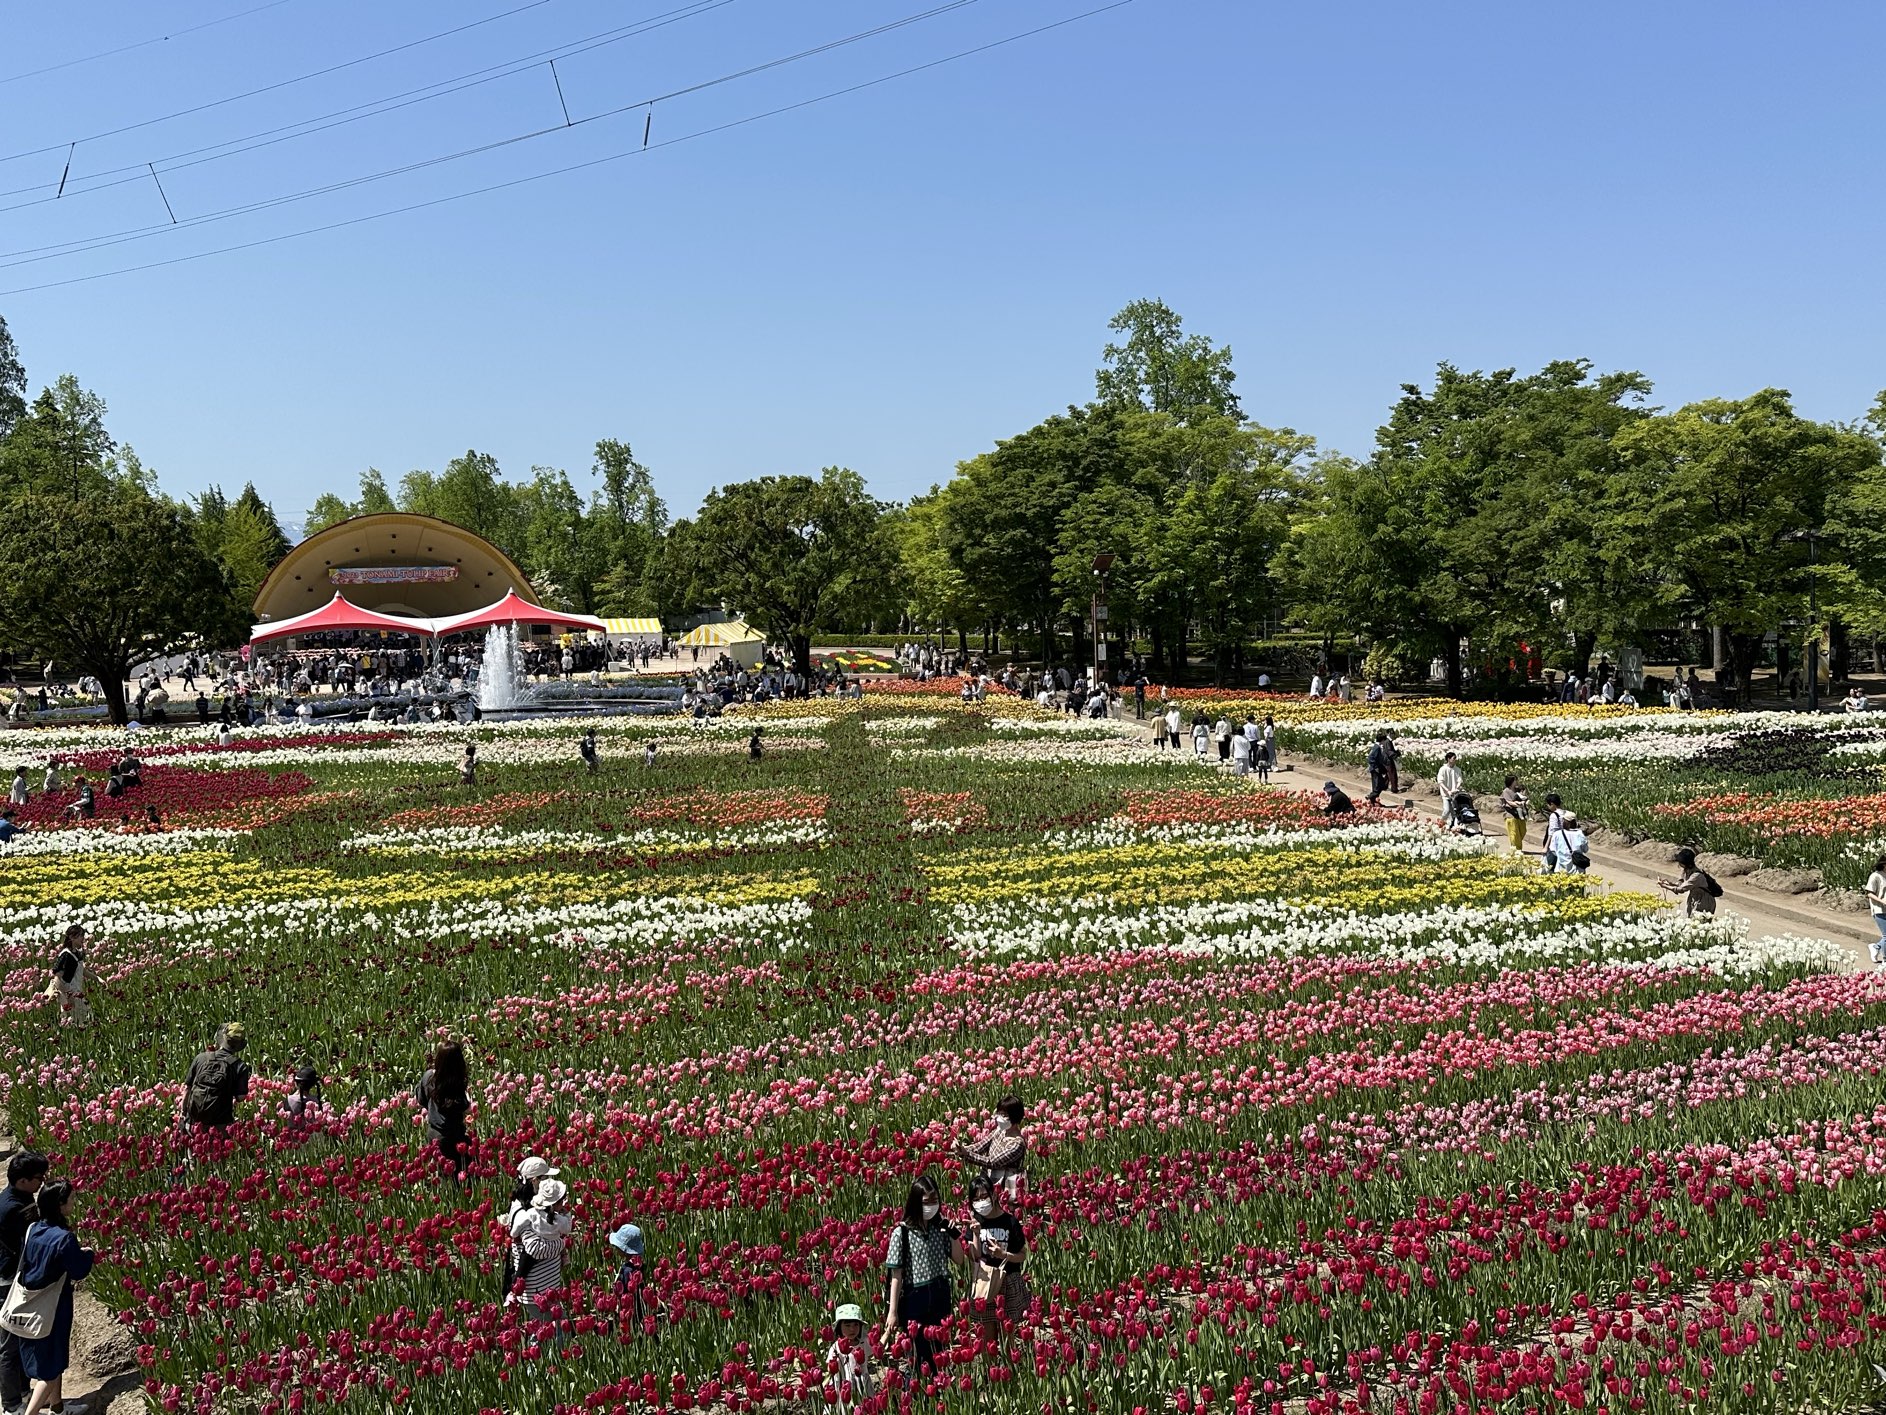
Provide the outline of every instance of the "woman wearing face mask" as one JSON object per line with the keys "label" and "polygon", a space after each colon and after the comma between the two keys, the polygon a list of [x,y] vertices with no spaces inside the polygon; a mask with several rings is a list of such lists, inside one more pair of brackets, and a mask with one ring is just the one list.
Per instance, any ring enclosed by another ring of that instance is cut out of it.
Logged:
{"label": "woman wearing face mask", "polygon": [[970,1233],[973,1261],[970,1293],[972,1301],[981,1303],[977,1314],[985,1342],[995,1341],[998,1317],[1015,1324],[1026,1311],[1029,1299],[1024,1269],[1026,1242],[1022,1224],[1007,1211],[999,1187],[979,1176],[969,1185],[972,1219]]}
{"label": "woman wearing face mask", "polygon": [[934,1181],[926,1175],[910,1185],[902,1219],[892,1233],[885,1261],[889,1282],[883,1339],[888,1350],[899,1328],[910,1329],[919,1367],[932,1371],[936,1369],[936,1349],[924,1330],[946,1321],[952,1309],[951,1264],[963,1261],[967,1253],[959,1235],[941,1219],[940,1195]]}
{"label": "woman wearing face mask", "polygon": [[1020,1198],[1026,1161],[1027,1143],[1021,1132],[1024,1115],[1022,1101],[1010,1094],[997,1103],[990,1129],[975,1143],[956,1147],[956,1156],[965,1163],[980,1168],[984,1177],[1003,1194],[1005,1201],[1014,1202]]}

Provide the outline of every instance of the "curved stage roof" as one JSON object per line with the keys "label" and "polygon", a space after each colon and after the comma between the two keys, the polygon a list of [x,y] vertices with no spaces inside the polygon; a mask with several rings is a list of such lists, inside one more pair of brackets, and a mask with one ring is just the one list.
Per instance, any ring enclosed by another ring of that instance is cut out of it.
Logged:
{"label": "curved stage roof", "polygon": [[321,609],[337,592],[357,607],[408,618],[448,618],[484,608],[512,593],[528,601],[535,596],[521,569],[499,549],[478,535],[436,518],[401,512],[361,515],[327,527],[302,540],[273,570],[259,589],[252,611],[257,622],[280,621]]}

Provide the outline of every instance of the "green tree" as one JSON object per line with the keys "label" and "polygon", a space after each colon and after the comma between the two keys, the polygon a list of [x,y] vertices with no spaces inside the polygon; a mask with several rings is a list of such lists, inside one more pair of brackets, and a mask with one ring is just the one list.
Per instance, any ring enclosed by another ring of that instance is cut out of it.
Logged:
{"label": "green tree", "polygon": [[63,374],[51,385],[43,389],[0,446],[0,493],[57,489],[74,498],[100,487],[118,471],[117,445],[104,426],[106,409],[102,399],[80,386],[72,374]]}
{"label": "green tree", "polygon": [[381,514],[399,509],[379,470],[371,467],[358,477],[359,497],[351,503],[333,492],[325,492],[316,498],[304,519],[304,535],[311,535],[330,526],[359,515]]}
{"label": "green tree", "polygon": [[113,722],[126,721],[126,683],[135,665],[194,641],[228,642],[241,631],[224,571],[203,553],[184,510],[128,480],[113,480],[76,498],[54,490],[35,489],[0,499],[0,552],[9,570],[0,580],[0,621],[16,641],[49,652],[101,680]]}
{"label": "green tree", "polygon": [[987,622],[993,617],[987,599],[978,593],[949,553],[947,541],[949,487],[932,487],[928,494],[914,498],[887,523],[896,547],[897,565],[896,582],[903,601],[903,615],[912,630],[922,634],[956,630],[960,643],[970,626]]}
{"label": "green tree", "polygon": [[1292,582],[1295,611],[1328,632],[1366,635],[1421,660],[1436,655],[1446,664],[1449,692],[1459,694],[1464,676],[1463,639],[1491,659],[1578,630],[1586,655],[1598,634],[1636,623],[1618,607],[1644,610],[1643,578],[1610,553],[1594,554],[1594,526],[1616,483],[1618,437],[1650,414],[1636,404],[1649,385],[1634,372],[1592,378],[1583,361],[1561,361],[1527,377],[1508,369],[1483,374],[1440,365],[1432,391],[1406,384],[1366,466],[1340,460],[1321,465],[1279,565]]}
{"label": "green tree", "polygon": [[1185,419],[1202,414],[1240,419],[1240,403],[1231,388],[1235,378],[1230,347],[1215,347],[1205,335],[1184,335],[1181,317],[1160,299],[1139,299],[1128,304],[1109,321],[1109,329],[1125,336],[1123,343],[1108,343],[1103,350],[1104,366],[1095,374],[1099,402],[1119,407],[1137,407]]}
{"label": "green tree", "polygon": [[812,634],[856,606],[891,568],[884,539],[878,532],[883,506],[867,494],[861,477],[846,468],[827,467],[817,479],[806,476],[765,477],[711,491],[686,536],[690,574],[697,595],[722,601],[768,635],[785,642],[799,671],[809,672]]}
{"label": "green tree", "polygon": [[25,392],[27,387],[26,372],[16,345],[4,319],[0,317],[0,441],[4,441],[26,412]]}
{"label": "green tree", "polygon": [[[943,507],[943,542],[954,566],[985,604],[1010,623],[1035,626],[1042,635],[1044,657],[1051,663],[1056,655],[1055,632],[1070,600],[1068,577],[1056,567],[1065,552],[1061,541],[1063,520],[1084,495],[1120,475],[1123,410],[1100,406],[1070,409],[960,465]],[[1076,661],[1083,657],[1081,614],[1073,616]]]}
{"label": "green tree", "polygon": [[1650,583],[1665,613],[1692,615],[1726,632],[1736,690],[1745,698],[1763,636],[1787,619],[1803,617],[1806,605],[1808,547],[1795,537],[1801,530],[1819,530],[1868,483],[1881,455],[1877,444],[1857,430],[1799,418],[1786,391],[1770,388],[1742,400],[1709,399],[1634,424],[1618,435],[1621,472],[1602,531]]}

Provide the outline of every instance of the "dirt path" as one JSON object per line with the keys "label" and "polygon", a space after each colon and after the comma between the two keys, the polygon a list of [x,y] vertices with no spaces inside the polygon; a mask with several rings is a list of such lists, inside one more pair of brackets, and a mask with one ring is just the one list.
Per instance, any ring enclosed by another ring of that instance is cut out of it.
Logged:
{"label": "dirt path", "polygon": [[[1827,939],[1841,946],[1852,969],[1872,967],[1866,944],[1877,935],[1866,914],[1839,912],[1805,902],[1801,896],[1781,896],[1757,890],[1736,879],[1724,879],[1719,911],[1746,919],[1751,939],[1793,935]],[[1618,846],[1594,846],[1589,852],[1593,866],[1587,877],[1607,892],[1621,890],[1659,895],[1657,881],[1669,868],[1631,854]],[[1272,783],[1295,790],[1318,790],[1325,780],[1333,780],[1360,805],[1369,788],[1361,771],[1282,751]],[[1439,798],[1403,792],[1395,798],[1395,810],[1439,820]],[[1490,836],[1506,851],[1503,827],[1495,814],[1485,814]],[[1541,858],[1541,823],[1533,821],[1526,853]],[[1119,719],[1151,734],[1151,717],[1143,721],[1130,717]],[[1192,750],[1189,737],[1181,750]]]}

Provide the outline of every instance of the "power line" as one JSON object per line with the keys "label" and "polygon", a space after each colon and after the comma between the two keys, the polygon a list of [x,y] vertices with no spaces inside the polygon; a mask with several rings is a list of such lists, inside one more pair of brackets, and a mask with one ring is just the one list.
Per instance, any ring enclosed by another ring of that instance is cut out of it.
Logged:
{"label": "power line", "polygon": [[[362,121],[523,73],[546,61],[573,57],[725,7],[737,0],[691,0],[686,4],[639,21],[450,78],[305,119],[149,160],[165,164],[161,171],[174,172]],[[142,180],[145,164],[131,163],[79,175],[72,195],[85,195]],[[61,199],[62,192],[0,207],[0,214]],[[55,184],[42,182],[0,191],[0,197],[47,190]],[[98,179],[134,174],[111,182]]]}
{"label": "power line", "polygon": [[158,224],[33,248],[0,252],[0,269],[36,263],[143,239],[178,228],[205,225],[449,163],[622,115],[672,101],[858,43],[975,4],[980,0],[947,0],[941,5],[793,53],[561,124],[552,124],[447,153],[303,190],[200,214],[169,225]]}
{"label": "power line", "polygon": [[1132,4],[1135,0],[1115,0],[1059,20],[882,76],[779,107],[690,132],[647,147],[639,147],[499,183],[378,212],[205,251],[29,286],[0,290],[0,297],[36,292],[177,265],[325,233],[489,194],[612,163],[649,151],[687,143],[828,102],[1044,34]]}
{"label": "power line", "polygon": [[58,147],[100,140],[209,110],[322,77],[471,30],[547,4],[552,0],[529,0],[515,8],[367,55],[240,93],[209,101],[157,117],[57,142],[38,148],[0,155],[0,163],[56,151]]}
{"label": "power line", "polygon": [[0,77],[0,84],[6,84],[63,70],[155,45],[196,32],[245,18],[287,4],[291,0],[269,0],[269,2],[243,11],[193,25],[162,35],[35,69]]}

